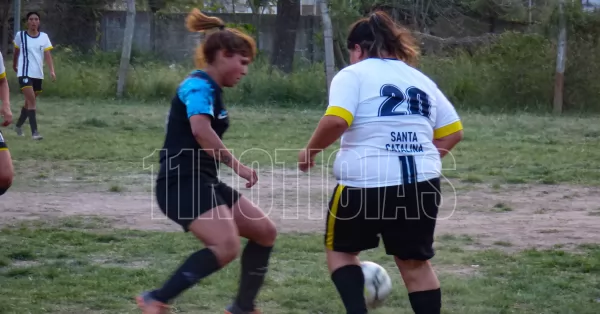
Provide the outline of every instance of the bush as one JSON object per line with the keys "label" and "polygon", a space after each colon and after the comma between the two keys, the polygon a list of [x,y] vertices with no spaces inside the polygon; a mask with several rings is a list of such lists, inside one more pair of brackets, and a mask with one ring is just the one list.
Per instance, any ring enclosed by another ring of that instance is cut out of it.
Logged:
{"label": "bush", "polygon": [[[556,42],[540,34],[524,34],[508,32],[501,35],[497,42],[476,52],[474,56],[459,54],[451,58],[426,57],[422,62],[421,68],[434,79],[451,100],[459,107],[476,110],[509,112],[520,111],[550,112],[552,107],[556,61]],[[600,112],[600,82],[596,78],[600,70],[600,41],[585,39],[575,34],[569,35],[571,39],[568,44],[564,91],[564,110],[574,112]]]}
{"label": "bush", "polygon": [[[514,33],[510,32],[501,35],[495,44],[482,48],[472,56],[460,52],[451,57],[424,56],[419,68],[434,80],[457,107],[469,110],[503,112],[528,111],[549,112],[552,107],[556,47],[554,42],[543,35]],[[298,63],[294,73],[286,75],[270,68],[264,58],[260,58],[250,66],[249,75],[234,88],[226,90],[225,99],[228,103],[243,104],[258,104],[284,106],[292,104],[301,106],[323,108],[327,101],[324,68],[322,64]],[[58,81],[53,83],[48,81],[44,84],[44,94],[58,97],[101,98],[115,98],[120,53],[97,52],[84,54],[65,48],[54,52]],[[565,82],[565,109],[573,111],[600,111],[600,106],[596,100],[600,97],[600,82],[594,78],[600,71],[600,48],[598,40],[588,40],[580,36],[571,36]],[[178,84],[193,68],[191,61],[180,64],[170,64],[155,61],[155,57],[134,52],[132,58],[132,64],[126,88],[126,97],[138,100],[164,100],[172,97]],[[19,90],[13,73],[9,70],[9,78],[13,90]]]}
{"label": "bush", "polygon": [[[322,64],[303,64],[292,75],[285,75],[276,70],[271,71],[264,59],[259,59],[250,66],[249,73],[235,88],[226,90],[224,95],[226,102],[244,104],[282,104],[299,103],[316,106],[323,105],[326,99],[325,88],[325,78]],[[57,82],[46,80],[44,86],[44,95],[69,98],[114,98],[116,93],[120,53],[98,52],[85,54],[65,48],[54,51],[53,56],[57,74]],[[133,54],[126,90],[126,98],[145,100],[171,99],[180,81],[193,69],[192,63],[172,64],[157,62],[147,55]],[[13,72],[8,72],[12,91],[18,90],[17,81]]]}

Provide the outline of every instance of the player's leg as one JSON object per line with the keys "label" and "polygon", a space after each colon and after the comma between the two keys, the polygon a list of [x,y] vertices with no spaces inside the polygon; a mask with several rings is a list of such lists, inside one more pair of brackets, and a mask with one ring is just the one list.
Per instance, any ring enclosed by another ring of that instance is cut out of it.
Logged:
{"label": "player's leg", "polygon": [[14,171],[11,156],[9,151],[7,147],[1,132],[0,133],[0,195],[3,195],[9,188],[12,184],[13,179],[14,175]]}
{"label": "player's leg", "polygon": [[165,313],[168,304],[186,290],[193,286],[202,279],[217,271],[236,258],[240,248],[239,236],[229,208],[224,200],[215,192],[211,186],[201,182],[193,184],[191,180],[182,179],[180,184],[177,180],[170,184],[163,181],[157,183],[157,200],[162,211],[172,220],[180,224],[185,231],[190,231],[204,244],[204,248],[190,255],[159,289],[144,293],[137,298],[138,304],[145,314],[158,313]]}
{"label": "player's leg", "polygon": [[22,126],[28,118],[28,96],[27,98],[28,90],[33,90],[33,83],[30,78],[26,77],[19,77],[18,79],[21,92],[22,92],[25,98],[25,102],[23,107],[21,109],[20,115],[15,125],[15,130],[18,136],[23,136]]}
{"label": "player's leg", "polygon": [[241,274],[238,292],[234,302],[226,308],[226,313],[237,314],[254,313],[255,309],[255,301],[261,287],[262,287],[268,268],[271,252],[275,242],[277,234],[276,228],[274,224],[259,207],[233,189],[222,183],[221,188],[223,198],[232,197],[233,202],[232,213],[240,236],[249,239],[241,255]]}
{"label": "player's leg", "polygon": [[441,310],[441,294],[440,283],[429,261],[435,255],[433,247],[434,233],[440,198],[439,179],[427,181],[397,187],[399,195],[404,197],[397,198],[398,202],[394,204],[391,198],[387,198],[389,202],[386,206],[386,214],[391,216],[395,208],[403,208],[397,211],[398,215],[397,220],[389,219],[385,221],[386,225],[382,234],[387,253],[394,256],[396,262],[408,291],[409,299],[414,312],[418,314],[439,314]]}
{"label": "player's leg", "polygon": [[366,314],[367,310],[364,294],[364,277],[358,256],[361,251],[377,247],[379,242],[375,226],[377,220],[369,220],[367,212],[367,189],[359,189],[337,185],[330,201],[328,215],[326,222],[325,242],[328,266],[332,280],[342,300],[347,314]]}
{"label": "player's leg", "polygon": [[37,98],[42,89],[42,84],[43,80],[39,79],[32,79],[32,84],[34,95],[34,100],[32,104],[30,101],[28,108],[28,115],[31,129],[32,133],[32,138],[36,140],[40,140],[44,138],[39,134],[36,115],[37,111]]}

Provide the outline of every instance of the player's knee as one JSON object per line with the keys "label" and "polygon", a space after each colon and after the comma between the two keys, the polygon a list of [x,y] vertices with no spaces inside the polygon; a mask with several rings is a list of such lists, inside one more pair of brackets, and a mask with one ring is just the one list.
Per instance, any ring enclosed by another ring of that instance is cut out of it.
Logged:
{"label": "player's knee", "polygon": [[396,257],[396,263],[401,273],[404,280],[409,281],[419,280],[422,276],[424,272],[428,272],[432,269],[429,261],[425,260],[401,260]]}
{"label": "player's knee", "polygon": [[404,260],[397,258],[396,257],[396,262],[399,267],[407,271],[413,271],[421,269],[424,267],[428,267],[430,263],[429,262],[428,260]]}
{"label": "player's knee", "polygon": [[227,235],[222,238],[219,242],[211,246],[211,248],[215,254],[221,266],[224,266],[232,261],[236,259],[240,251],[241,245],[239,239],[237,235],[233,235],[231,236]]}
{"label": "player's knee", "polygon": [[273,246],[275,243],[277,236],[277,230],[275,224],[270,220],[266,220],[266,222],[262,228],[261,237],[257,243],[263,246]]}

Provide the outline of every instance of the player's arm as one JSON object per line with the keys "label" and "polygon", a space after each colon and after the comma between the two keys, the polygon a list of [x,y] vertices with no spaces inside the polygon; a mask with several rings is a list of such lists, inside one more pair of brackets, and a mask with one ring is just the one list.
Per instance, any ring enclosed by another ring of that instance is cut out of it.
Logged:
{"label": "player's arm", "polygon": [[54,68],[53,59],[50,50],[48,50],[44,52],[44,54],[45,60],[48,65],[49,69],[50,69],[51,73],[54,73],[55,72]]}
{"label": "player's arm", "polygon": [[438,110],[434,130],[434,136],[433,143],[438,150],[442,158],[460,142],[463,138],[463,127],[460,119],[454,107],[440,90],[438,88],[436,100],[438,103]]}
{"label": "player's arm", "polygon": [[0,195],[4,194],[12,184],[13,179],[14,175],[14,171],[11,156],[9,152],[3,137],[0,132]]}
{"label": "player's arm", "polygon": [[207,114],[197,114],[190,117],[190,121],[193,135],[196,140],[205,152],[220,162],[235,170],[240,166],[239,162],[227,148],[211,126],[212,118]]}
{"label": "player's arm", "polygon": [[9,97],[10,93],[9,86],[8,82],[6,78],[6,73],[4,72],[5,73],[0,73],[0,101],[2,102],[2,106],[3,110],[6,109],[10,109],[10,99]]}
{"label": "player's arm", "polygon": [[0,116],[2,116],[4,120],[2,124],[4,126],[8,126],[12,121],[12,114],[10,106],[10,101],[9,94],[10,96],[9,86],[8,82],[6,78],[6,74],[3,57],[0,52],[0,101],[2,102],[2,106],[0,110]]}
{"label": "player's arm", "polygon": [[44,51],[44,57],[46,64],[47,64],[53,79],[55,78],[55,72],[52,55],[51,56],[51,51],[53,48],[49,38],[48,39],[46,34],[46,43],[43,47]]}
{"label": "player's arm", "polygon": [[214,114],[212,89],[208,82],[204,80],[196,78],[190,78],[182,83],[178,91],[179,97],[186,105],[188,117],[190,121],[193,136],[204,151],[216,160],[226,165],[231,168],[235,169],[239,166],[239,162],[227,148],[212,127],[212,119],[214,119]]}
{"label": "player's arm", "polygon": [[307,145],[305,149],[310,156],[314,156],[331,145],[340,138],[353,122],[354,116],[359,100],[359,80],[353,72],[341,70],[333,79],[330,87],[329,104],[325,114],[321,119]]}
{"label": "player's arm", "polygon": [[16,72],[18,72],[18,60],[20,53],[20,48],[18,44],[17,43],[17,37],[19,34],[18,32],[13,43],[14,44],[13,59],[13,70]]}

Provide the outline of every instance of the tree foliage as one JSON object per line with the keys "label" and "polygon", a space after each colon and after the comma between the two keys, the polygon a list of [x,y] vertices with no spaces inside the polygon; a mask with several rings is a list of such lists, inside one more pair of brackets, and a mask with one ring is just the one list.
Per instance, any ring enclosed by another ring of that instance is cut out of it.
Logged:
{"label": "tree foliage", "polygon": [[[48,24],[52,29],[54,38],[63,39],[67,39],[72,43],[78,43],[84,49],[89,49],[96,45],[99,41],[102,14],[109,4],[113,4],[113,1],[107,0],[47,0],[45,3],[45,17],[43,13],[41,27]],[[92,32],[95,36],[93,37],[89,36]],[[59,41],[55,44],[61,44]]]}
{"label": "tree foliage", "polygon": [[485,18],[496,19],[500,19],[510,21],[524,21],[527,11],[523,1],[519,0],[462,0],[461,5],[467,9]]}

